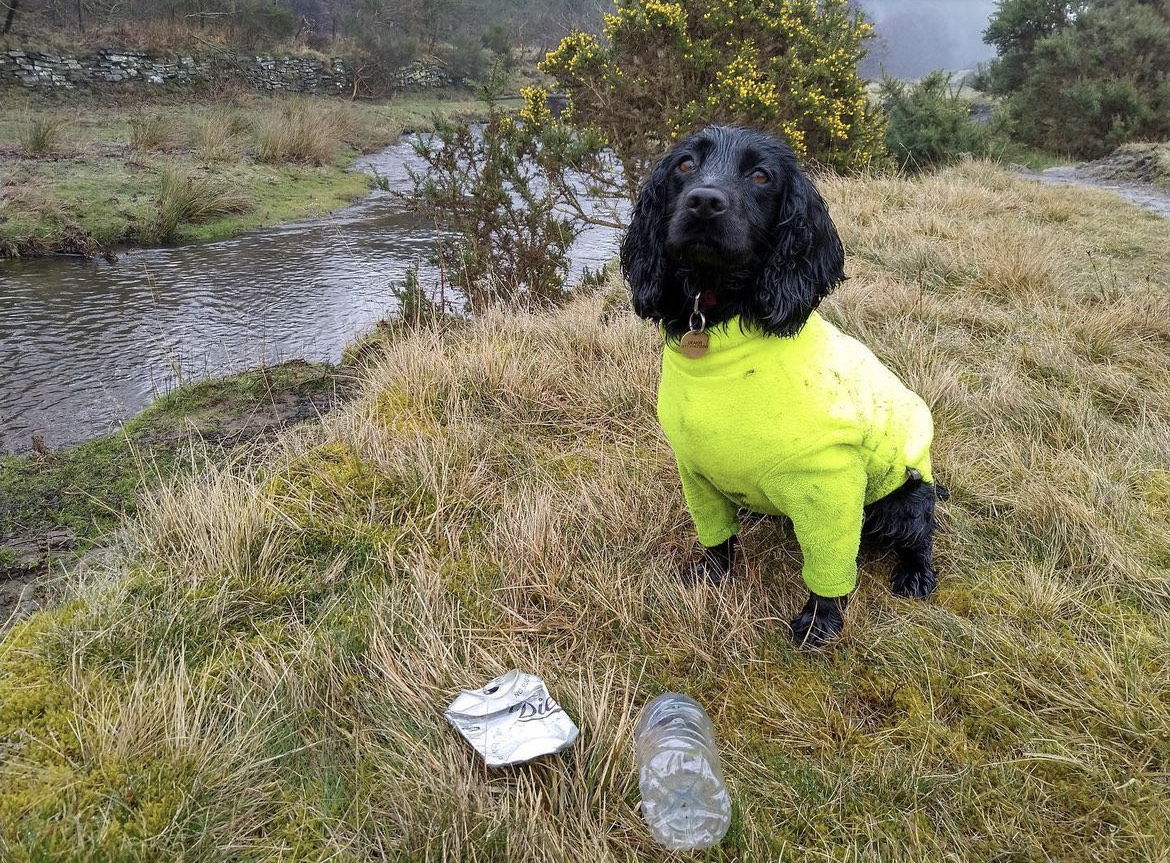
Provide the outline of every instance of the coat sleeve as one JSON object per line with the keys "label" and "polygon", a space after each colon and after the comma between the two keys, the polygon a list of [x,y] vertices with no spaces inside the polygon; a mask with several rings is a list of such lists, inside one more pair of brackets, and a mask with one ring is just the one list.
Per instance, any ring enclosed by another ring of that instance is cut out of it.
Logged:
{"label": "coat sleeve", "polygon": [[679,461],[678,466],[684,497],[695,525],[699,541],[704,547],[715,547],[739,532],[738,506],[722,494],[708,480]]}
{"label": "coat sleeve", "polygon": [[836,446],[788,459],[767,473],[761,483],[761,490],[777,508],[791,518],[803,557],[803,578],[810,591],[824,597],[839,597],[854,591],[857,580],[857,563],[867,479],[864,463],[855,449],[845,446]]}

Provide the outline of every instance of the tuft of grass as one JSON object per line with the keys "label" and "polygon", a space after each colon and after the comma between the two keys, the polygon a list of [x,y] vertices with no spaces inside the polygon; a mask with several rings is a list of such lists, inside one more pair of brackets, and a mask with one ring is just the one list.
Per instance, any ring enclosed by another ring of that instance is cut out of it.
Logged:
{"label": "tuft of grass", "polygon": [[129,144],[134,150],[143,151],[152,151],[165,149],[171,144],[174,133],[174,124],[168,116],[158,113],[137,112],[128,119],[129,133]]}
{"label": "tuft of grass", "polygon": [[66,126],[65,122],[50,115],[29,115],[18,129],[18,140],[22,154],[26,156],[41,156],[58,150],[62,143],[63,132]]}
{"label": "tuft of grass", "polygon": [[135,513],[142,495],[180,473],[202,472],[208,463],[237,457],[246,443],[251,453],[279,428],[324,413],[347,391],[350,371],[361,363],[355,356],[346,368],[295,361],[249,371],[223,379],[187,384],[161,397],[114,434],[47,453],[0,455],[0,582],[7,582],[7,591],[0,598],[0,635],[11,625],[10,610],[19,616],[22,608],[12,609],[15,587],[28,583],[34,596],[50,591],[47,574],[65,569],[80,554],[91,554],[124,518]]}
{"label": "tuft of grass", "polygon": [[267,163],[302,162],[314,165],[331,164],[337,156],[341,144],[347,136],[352,135],[357,121],[352,110],[343,104],[297,99],[269,107],[254,120],[253,131],[258,161]]}
{"label": "tuft of grass", "polygon": [[[952,490],[937,548],[940,588],[926,604],[894,599],[886,585],[890,561],[866,556],[843,640],[831,653],[811,656],[792,649],[783,625],[804,600],[798,549],[787,525],[768,519],[745,524],[741,569],[723,586],[686,586],[678,576],[695,542],[674,466],[653,415],[660,346],[655,326],[635,319],[616,282],[547,314],[496,310],[471,323],[420,324],[369,343],[360,395],[319,422],[293,428],[252,458],[163,485],[61,605],[18,625],[0,646],[0,845],[9,860],[49,859],[83,846],[95,859],[254,858],[502,862],[675,860],[652,842],[640,818],[630,727],[644,701],[669,688],[695,695],[713,718],[736,811],[729,837],[703,860],[1155,860],[1170,846],[1170,681],[1166,661],[1170,630],[1170,381],[1170,255],[1163,222],[1102,194],[1034,185],[980,162],[917,178],[824,179],[821,184],[849,251],[851,279],[822,308],[834,322],[863,340],[933,407],[936,473]],[[452,696],[514,666],[540,674],[582,731],[569,753],[508,770],[488,771],[441,717]]]}
{"label": "tuft of grass", "polygon": [[160,174],[157,213],[152,232],[154,238],[164,243],[176,238],[181,227],[186,224],[199,224],[223,216],[248,212],[254,205],[254,200],[247,192],[217,177],[167,168]]}
{"label": "tuft of grass", "polygon": [[226,161],[238,158],[239,148],[235,139],[250,127],[239,112],[222,107],[212,111],[209,115],[197,122],[192,137],[192,143],[199,159],[206,162]]}

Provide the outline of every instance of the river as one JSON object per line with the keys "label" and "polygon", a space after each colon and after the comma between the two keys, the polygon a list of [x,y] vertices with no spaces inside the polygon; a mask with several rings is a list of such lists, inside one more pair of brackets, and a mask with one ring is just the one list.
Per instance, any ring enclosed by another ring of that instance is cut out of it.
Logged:
{"label": "river", "polygon": [[[158,396],[183,383],[292,359],[337,362],[344,346],[396,309],[391,286],[401,283],[409,265],[426,262],[434,237],[393,193],[376,191],[363,201],[329,216],[261,230],[226,241],[123,253],[116,262],[64,258],[0,260],[0,452],[27,450],[36,434],[51,448],[71,445],[112,431]],[[393,190],[411,189],[407,167],[423,168],[407,140],[377,154],[363,157],[353,167],[383,176]],[[572,249],[571,281],[587,268],[597,270],[616,255],[618,232],[597,228],[584,232]]]}

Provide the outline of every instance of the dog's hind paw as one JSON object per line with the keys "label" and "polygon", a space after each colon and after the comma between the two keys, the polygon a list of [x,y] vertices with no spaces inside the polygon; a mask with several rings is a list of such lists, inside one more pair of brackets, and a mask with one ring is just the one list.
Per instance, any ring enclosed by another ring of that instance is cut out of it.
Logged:
{"label": "dog's hind paw", "polygon": [[892,593],[903,598],[920,599],[926,599],[931,595],[937,584],[937,572],[929,567],[914,566],[899,564],[894,569],[890,577]]}
{"label": "dog's hind paw", "polygon": [[793,640],[796,646],[807,649],[816,649],[824,647],[839,636],[844,626],[843,612],[847,597],[830,598],[821,597],[810,592],[809,598],[800,612],[789,624]]}

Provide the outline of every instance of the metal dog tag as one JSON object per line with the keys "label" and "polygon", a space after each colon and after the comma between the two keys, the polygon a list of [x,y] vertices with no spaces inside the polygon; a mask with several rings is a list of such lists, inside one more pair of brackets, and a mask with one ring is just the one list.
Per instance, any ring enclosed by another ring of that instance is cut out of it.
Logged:
{"label": "metal dog tag", "polygon": [[705,332],[692,330],[683,335],[680,341],[680,349],[682,354],[688,358],[692,359],[696,359],[705,355],[709,348],[709,337]]}

